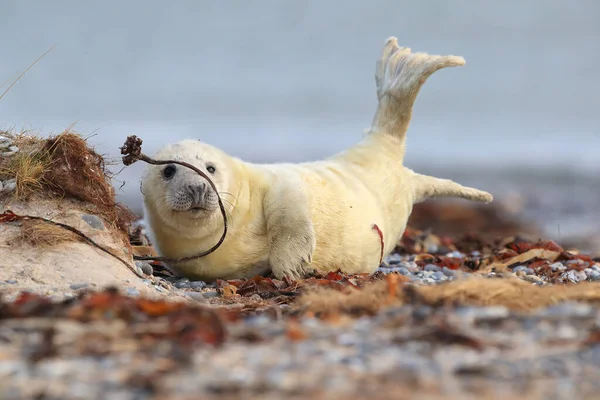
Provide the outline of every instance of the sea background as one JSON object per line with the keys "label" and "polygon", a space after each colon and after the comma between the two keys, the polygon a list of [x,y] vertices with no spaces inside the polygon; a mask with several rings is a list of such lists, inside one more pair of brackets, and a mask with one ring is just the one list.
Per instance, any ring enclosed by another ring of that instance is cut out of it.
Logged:
{"label": "sea background", "polygon": [[596,235],[600,233],[600,77],[600,2],[593,0],[566,1],[544,0],[510,1],[302,1],[105,1],[100,2],[0,0],[0,48],[3,56],[0,66],[0,93],[36,58],[55,44],[55,48],[35,66],[0,100],[0,129],[30,129],[45,135],[56,134],[73,125],[98,151],[113,159],[112,171],[120,171],[115,182],[121,201],[141,212],[139,180],[143,165],[119,166],[119,148],[129,134],[144,138],[143,152],[150,154],[168,142],[190,137],[201,139],[249,161],[307,161],[329,156],[358,141],[371,122],[377,104],[374,79],[375,62],[387,37],[397,36],[400,44],[417,51],[464,56],[466,66],[439,71],[426,82],[416,103],[408,136],[406,165],[417,170],[452,179],[490,191],[499,199],[519,198],[526,217],[534,219],[554,240],[569,235]]}

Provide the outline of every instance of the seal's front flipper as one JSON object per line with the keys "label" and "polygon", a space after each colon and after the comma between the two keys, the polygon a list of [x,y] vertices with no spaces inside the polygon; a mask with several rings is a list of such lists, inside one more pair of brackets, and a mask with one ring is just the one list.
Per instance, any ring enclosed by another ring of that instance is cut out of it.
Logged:
{"label": "seal's front flipper", "polygon": [[267,225],[267,231],[269,243],[269,263],[276,278],[281,279],[286,276],[295,279],[304,278],[309,272],[316,243],[316,237],[310,215],[308,200],[304,190],[304,184],[296,177],[283,175],[269,189],[263,201],[263,207]]}
{"label": "seal's front flipper", "polygon": [[465,64],[465,60],[459,56],[450,56],[431,55],[424,53],[412,53],[409,47],[399,47],[395,37],[389,37],[383,49],[381,58],[377,61],[375,77],[379,104],[372,126],[372,132],[384,132],[404,139],[411,118],[414,102],[420,89],[428,77],[438,70],[448,67],[461,66]]}
{"label": "seal's front flipper", "polygon": [[426,200],[438,197],[453,197],[462,198],[473,201],[488,203],[492,202],[493,198],[490,193],[473,188],[463,186],[457,183],[447,179],[443,179],[415,173],[412,177],[412,183],[414,200],[414,204],[422,202]]}

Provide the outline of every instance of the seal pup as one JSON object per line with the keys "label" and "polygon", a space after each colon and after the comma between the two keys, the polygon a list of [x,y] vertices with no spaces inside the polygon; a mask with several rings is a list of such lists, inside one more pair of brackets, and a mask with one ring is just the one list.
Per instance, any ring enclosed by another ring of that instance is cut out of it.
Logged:
{"label": "seal pup", "polygon": [[[191,279],[205,280],[245,278],[272,271],[275,277],[303,278],[311,271],[327,272],[339,269],[346,273],[373,273],[379,266],[382,259],[394,249],[404,231],[414,204],[436,197],[454,197],[488,203],[493,199],[489,193],[461,185],[450,180],[419,174],[404,166],[405,138],[418,92],[428,77],[436,71],[448,67],[462,66],[465,62],[462,57],[413,53],[409,47],[399,47],[395,36],[386,41],[375,71],[378,105],[371,127],[360,141],[353,146],[324,160],[300,163],[260,164],[246,162],[199,140],[184,140],[164,146],[155,153],[156,159],[185,161],[206,172],[212,179],[226,206],[229,228],[226,238],[217,250],[203,257],[169,266],[176,272]],[[203,178],[190,169],[173,164],[164,166],[148,165],[142,180],[145,214],[153,242],[161,256],[171,258],[193,256],[213,246],[221,236],[223,225],[217,195]]]}

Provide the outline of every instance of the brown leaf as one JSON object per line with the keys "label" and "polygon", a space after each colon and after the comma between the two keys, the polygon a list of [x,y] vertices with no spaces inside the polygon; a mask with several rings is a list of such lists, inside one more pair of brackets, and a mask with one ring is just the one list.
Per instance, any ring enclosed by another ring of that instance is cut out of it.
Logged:
{"label": "brown leaf", "polygon": [[182,304],[178,303],[169,302],[162,300],[154,300],[141,298],[143,299],[137,299],[136,304],[139,309],[146,314],[153,317],[162,316],[166,315],[180,309]]}
{"label": "brown leaf", "polygon": [[222,288],[224,297],[227,298],[235,297],[237,294],[237,287],[233,285],[228,285]]}

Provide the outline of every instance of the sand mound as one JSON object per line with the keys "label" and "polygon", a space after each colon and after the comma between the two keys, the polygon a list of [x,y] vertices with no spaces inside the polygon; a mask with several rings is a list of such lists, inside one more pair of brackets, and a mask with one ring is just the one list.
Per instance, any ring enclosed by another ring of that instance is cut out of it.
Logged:
{"label": "sand mound", "polygon": [[87,145],[86,141],[75,133],[67,131],[54,137],[42,138],[26,134],[13,135],[1,132],[2,139],[10,141],[10,151],[0,154],[0,180],[5,181],[0,196],[0,212],[11,211],[18,215],[39,217],[67,225],[79,231],[112,254],[108,254],[91,245],[74,233],[55,225],[39,220],[19,220],[0,224],[0,247],[2,251],[0,262],[0,278],[2,291],[30,290],[35,291],[62,291],[72,286],[85,287],[125,286],[137,289],[142,293],[155,294],[135,273],[132,251],[128,238],[128,228],[135,216],[127,208],[115,202],[115,192],[111,184],[111,178],[105,169],[104,159]]}

